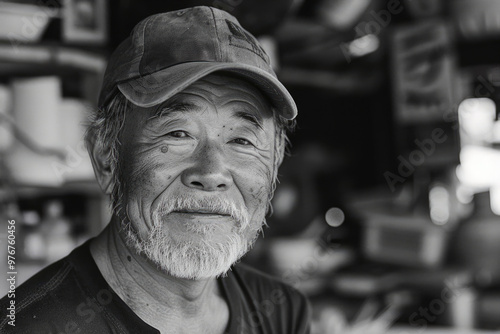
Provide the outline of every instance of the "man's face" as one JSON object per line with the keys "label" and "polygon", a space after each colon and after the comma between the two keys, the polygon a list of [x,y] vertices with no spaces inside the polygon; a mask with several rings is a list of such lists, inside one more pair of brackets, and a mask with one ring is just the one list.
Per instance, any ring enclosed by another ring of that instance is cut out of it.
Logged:
{"label": "man's face", "polygon": [[156,108],[134,108],[126,117],[120,154],[121,180],[123,187],[122,204],[127,213],[133,233],[129,234],[130,242],[164,270],[175,276],[187,278],[203,278],[216,276],[226,272],[233,263],[246,252],[255,239],[263,224],[273,178],[275,129],[270,105],[259,91],[251,85],[239,79],[216,75],[201,79]]}

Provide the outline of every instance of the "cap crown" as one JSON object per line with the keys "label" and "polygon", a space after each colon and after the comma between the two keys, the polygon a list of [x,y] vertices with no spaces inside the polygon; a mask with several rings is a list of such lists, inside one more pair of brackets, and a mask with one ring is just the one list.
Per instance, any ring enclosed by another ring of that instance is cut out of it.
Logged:
{"label": "cap crown", "polygon": [[236,18],[225,12],[214,8],[201,6],[151,16],[140,22],[133,30],[130,36],[120,44],[110,58],[106,71],[99,101],[99,106],[106,104],[115,92],[116,84],[122,82],[147,75],[181,63],[194,62],[218,62],[247,64],[261,69],[275,77],[269,58],[256,39],[244,29],[240,25]]}

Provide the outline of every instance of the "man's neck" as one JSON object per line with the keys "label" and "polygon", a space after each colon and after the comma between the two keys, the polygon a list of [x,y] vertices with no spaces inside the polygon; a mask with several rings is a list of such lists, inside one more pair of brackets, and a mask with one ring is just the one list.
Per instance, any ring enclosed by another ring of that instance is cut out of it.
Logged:
{"label": "man's neck", "polygon": [[219,322],[213,332],[224,332],[229,316],[227,305],[220,293],[218,285],[215,279],[195,280],[174,277],[160,270],[142,255],[138,254],[127,246],[123,234],[119,229],[118,222],[114,219],[108,226],[90,245],[92,255],[99,269],[110,286],[131,309],[145,322],[158,329],[168,329],[168,333],[196,333],[199,329],[200,333],[207,333],[207,324],[214,325],[214,319]]}

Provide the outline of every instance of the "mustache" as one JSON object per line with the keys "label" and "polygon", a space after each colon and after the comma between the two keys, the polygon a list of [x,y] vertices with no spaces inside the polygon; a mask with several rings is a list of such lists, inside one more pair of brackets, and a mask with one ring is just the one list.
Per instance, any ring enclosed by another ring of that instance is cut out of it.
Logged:
{"label": "mustache", "polygon": [[[248,226],[250,218],[248,212],[244,206],[236,204],[234,201],[219,197],[206,197],[184,196],[179,196],[172,198],[166,198],[160,202],[154,213],[157,217],[154,218],[160,218],[173,212],[183,211],[186,212],[197,212],[210,213],[230,216],[239,223],[241,228]],[[161,222],[161,219],[154,219],[155,222]]]}

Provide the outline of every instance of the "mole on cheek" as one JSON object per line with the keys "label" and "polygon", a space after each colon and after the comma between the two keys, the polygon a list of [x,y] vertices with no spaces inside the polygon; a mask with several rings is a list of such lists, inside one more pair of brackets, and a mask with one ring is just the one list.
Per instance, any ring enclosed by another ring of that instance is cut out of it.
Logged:
{"label": "mole on cheek", "polygon": [[163,153],[167,153],[168,151],[168,146],[162,146],[161,149],[162,154]]}

